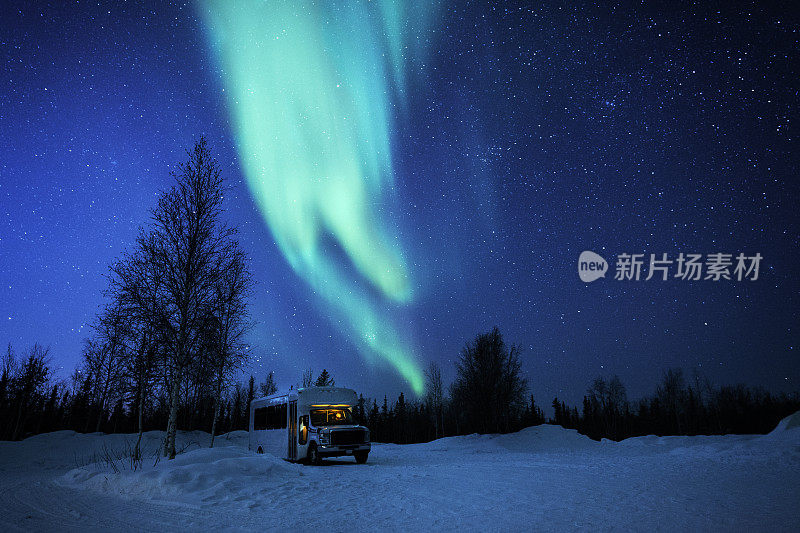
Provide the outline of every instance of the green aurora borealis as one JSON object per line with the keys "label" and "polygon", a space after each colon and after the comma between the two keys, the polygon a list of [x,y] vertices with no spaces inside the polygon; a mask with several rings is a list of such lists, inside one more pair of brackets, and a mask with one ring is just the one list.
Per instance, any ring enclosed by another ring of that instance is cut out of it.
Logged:
{"label": "green aurora borealis", "polygon": [[393,321],[394,310],[413,301],[413,275],[404,256],[400,236],[382,213],[392,203],[393,173],[390,141],[395,103],[403,110],[408,64],[421,53],[425,29],[431,16],[418,8],[410,8],[399,2],[330,2],[323,5],[307,2],[206,0],[201,7],[213,51],[221,70],[241,162],[252,194],[285,259],[321,300],[332,319],[343,324],[368,362],[388,361],[419,395],[423,389],[423,376],[410,339]]}

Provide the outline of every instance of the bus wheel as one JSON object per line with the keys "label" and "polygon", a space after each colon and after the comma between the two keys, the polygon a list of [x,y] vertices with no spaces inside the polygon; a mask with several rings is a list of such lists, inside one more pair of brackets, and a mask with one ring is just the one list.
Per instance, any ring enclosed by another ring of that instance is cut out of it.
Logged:
{"label": "bus wheel", "polygon": [[321,458],[317,449],[316,443],[312,442],[309,446],[308,451],[307,460],[309,464],[318,466],[321,465]]}
{"label": "bus wheel", "polygon": [[262,448],[260,445],[257,450],[257,454],[262,454],[264,453]]}
{"label": "bus wheel", "polygon": [[353,453],[355,459],[358,464],[364,464],[367,460],[369,452],[361,452],[357,451]]}

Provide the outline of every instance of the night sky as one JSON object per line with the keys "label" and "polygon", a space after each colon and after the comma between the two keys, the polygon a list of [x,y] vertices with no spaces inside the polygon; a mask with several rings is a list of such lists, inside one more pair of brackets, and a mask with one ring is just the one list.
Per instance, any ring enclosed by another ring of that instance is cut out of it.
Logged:
{"label": "night sky", "polygon": [[[159,195],[171,183],[169,173],[201,135],[205,135],[233,190],[226,197],[229,221],[238,226],[257,284],[251,301],[253,372],[259,381],[272,369],[280,387],[297,383],[304,368],[328,369],[338,383],[372,396],[414,394],[410,376],[437,360],[449,383],[459,351],[475,335],[498,325],[506,340],[521,347],[523,367],[538,403],[548,405],[555,395],[577,405],[594,376],[619,374],[632,399],[652,391],[664,368],[697,369],[714,383],[761,385],[774,392],[800,390],[798,246],[798,125],[800,15],[791,5],[675,5],[668,10],[587,4],[540,7],[453,2],[396,20],[405,42],[392,45],[373,18],[355,18],[341,2],[322,2],[301,11],[310,22],[302,26],[284,4],[260,37],[244,26],[262,27],[257,14],[220,32],[224,37],[249,35],[280,69],[257,86],[260,65],[230,63],[253,60],[242,41],[225,60],[208,3],[143,6],[117,3],[3,2],[0,11],[0,342],[10,341],[19,353],[35,342],[50,346],[60,377],[66,378],[79,361],[82,342],[103,302],[108,264],[130,247]],[[613,272],[618,254],[710,254],[763,255],[758,280],[643,280],[615,281]],[[292,202],[275,191],[306,179],[303,197],[319,206],[302,223],[323,227],[313,255],[297,260],[277,211]],[[364,116],[351,139],[330,133],[322,141],[315,116],[329,96],[335,111],[345,101]],[[314,168],[345,166],[348,148],[359,166],[346,183],[367,196],[315,192]],[[586,249],[604,256],[612,271],[603,279],[584,284],[577,275],[577,258]],[[286,22],[287,37],[302,43],[324,36],[317,69],[303,47],[269,48],[272,32]],[[349,236],[348,216],[363,212],[377,232],[365,243],[363,231]],[[309,90],[309,100],[278,102],[282,82]],[[373,350],[361,319],[390,341]],[[266,153],[274,164],[261,177],[252,173]],[[308,121],[287,122],[291,103]],[[271,180],[259,194],[252,186],[261,178]],[[335,235],[321,221],[343,224]],[[354,31],[355,20],[372,31]],[[307,144],[291,145],[291,133]]]}

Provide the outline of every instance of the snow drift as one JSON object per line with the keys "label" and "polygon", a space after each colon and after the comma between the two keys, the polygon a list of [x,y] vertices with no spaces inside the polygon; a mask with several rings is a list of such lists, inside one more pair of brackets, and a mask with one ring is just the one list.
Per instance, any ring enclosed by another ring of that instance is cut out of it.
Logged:
{"label": "snow drift", "polygon": [[147,497],[160,499],[165,498],[194,503],[213,501],[219,503],[244,500],[243,495],[251,495],[261,484],[279,482],[301,476],[300,467],[270,455],[257,456],[240,447],[226,446],[212,449],[207,448],[188,451],[178,456],[173,461],[161,460],[155,465],[144,463],[141,469],[134,471],[123,466],[119,473],[109,472],[109,467],[102,463],[74,469],[63,476],[62,482],[75,486],[79,485],[106,493],[112,492],[127,496]]}
{"label": "snow drift", "polygon": [[800,411],[799,411],[781,420],[775,429],[763,438],[767,440],[775,442],[776,441],[784,442],[788,444],[800,444]]}

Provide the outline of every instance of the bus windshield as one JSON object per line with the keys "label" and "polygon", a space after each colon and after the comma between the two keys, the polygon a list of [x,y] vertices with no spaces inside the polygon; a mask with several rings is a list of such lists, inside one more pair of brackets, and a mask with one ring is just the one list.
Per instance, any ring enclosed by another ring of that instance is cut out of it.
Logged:
{"label": "bus windshield", "polygon": [[312,409],[310,412],[310,420],[312,425],[316,427],[330,425],[351,425],[355,423],[352,413],[349,409]]}

